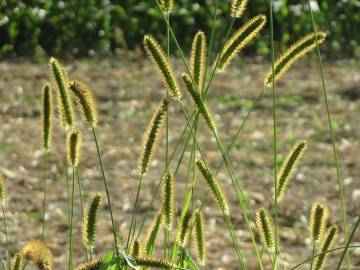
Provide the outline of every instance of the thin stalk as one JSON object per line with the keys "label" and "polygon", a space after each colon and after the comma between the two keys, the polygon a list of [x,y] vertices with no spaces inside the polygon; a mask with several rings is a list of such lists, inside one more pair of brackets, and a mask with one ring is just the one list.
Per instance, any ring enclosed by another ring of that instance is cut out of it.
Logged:
{"label": "thin stalk", "polygon": [[[78,165],[76,168],[76,178],[78,186],[79,195],[80,199],[80,203],[81,217],[83,220],[84,216],[83,198],[82,186],[81,184],[80,169]],[[87,250],[85,250],[85,257],[87,262],[89,261],[88,254]],[[91,254],[91,248],[90,250],[90,256]]]}
{"label": "thin stalk", "polygon": [[72,178],[71,197],[70,215],[70,219],[69,238],[69,256],[68,269],[73,269],[73,227],[73,222],[74,206],[74,202],[75,184],[75,173],[76,169],[74,166],[72,169]]}
{"label": "thin stalk", "polygon": [[141,189],[143,181],[144,176],[143,172],[140,176],[139,184],[138,187],[135,201],[134,206],[132,213],[131,221],[129,231],[126,247],[126,251],[128,251],[132,233],[133,230],[135,233],[136,228],[136,224],[134,224],[135,216],[138,204],[139,196]]}
{"label": "thin stalk", "polygon": [[[336,144],[335,131],[333,127],[331,114],[329,105],[327,92],[326,88],[324,71],[321,56],[320,47],[316,38],[316,48],[319,65],[321,76],[322,86],[323,92],[326,108],[329,129],[331,136],[333,155],[334,160],[336,169],[337,182],[339,191],[339,201],[341,210],[342,222],[345,238],[346,243],[348,239],[348,228],[346,212],[346,208],[344,198],[344,192],[343,183],[341,179],[339,162],[337,152]],[[317,35],[317,29],[315,20],[313,12],[309,1],[308,0],[309,11],[310,9],[313,31],[316,37]],[[346,254],[348,268],[351,268],[351,263],[349,253]]]}
{"label": "thin stalk", "polygon": [[96,129],[93,125],[92,129],[94,140],[96,145],[97,153],[101,169],[102,176],[105,188],[109,210],[110,215],[112,224],[113,236],[114,240],[114,244],[117,257],[119,257],[118,245],[117,240],[115,225],[115,223],[112,209],[110,196],[107,183],[104,167],[100,151],[97,136]]}
{"label": "thin stalk", "polygon": [[360,248],[360,245],[349,245],[348,247],[344,246],[335,248],[319,253],[304,260],[288,270],[293,270],[297,269],[304,264],[309,262],[314,258],[324,254],[330,253],[341,250],[344,250],[345,248],[350,249]]}
{"label": "thin stalk", "polygon": [[347,254],[348,249],[352,240],[357,229],[360,223],[360,216],[359,216],[353,228],[349,238],[347,241],[345,248],[342,254],[339,262],[337,266],[337,270],[340,270],[341,265],[345,256],[345,254]]}
{"label": "thin stalk", "polygon": [[[68,240],[70,241],[70,200],[70,187],[69,180],[70,182],[68,171],[68,160],[67,162],[68,150],[66,146],[65,148],[65,156],[64,160],[65,164],[65,175],[66,179],[67,197],[67,202],[68,228]],[[68,250],[68,265],[70,265],[71,257],[70,245],[69,243]],[[68,130],[68,128],[65,128],[65,144],[67,144]],[[70,267],[69,270],[71,270]]]}
{"label": "thin stalk", "polygon": [[48,171],[48,155],[49,151],[48,150],[44,150],[44,175],[43,190],[44,194],[43,195],[43,213],[42,217],[43,221],[42,228],[42,239],[45,243],[45,222],[46,224],[45,217],[46,213],[47,187],[47,181],[48,175],[47,177]]}
{"label": "thin stalk", "polygon": [[310,268],[308,269],[312,270],[313,269],[313,265],[314,257],[316,253],[316,245],[317,244],[313,243],[312,256],[311,263],[310,264]]}
{"label": "thin stalk", "polygon": [[8,238],[7,227],[6,217],[5,214],[4,203],[2,203],[1,206],[2,206],[3,222],[5,238],[6,242],[7,258],[7,263],[10,270],[11,265],[10,256],[10,251]]}

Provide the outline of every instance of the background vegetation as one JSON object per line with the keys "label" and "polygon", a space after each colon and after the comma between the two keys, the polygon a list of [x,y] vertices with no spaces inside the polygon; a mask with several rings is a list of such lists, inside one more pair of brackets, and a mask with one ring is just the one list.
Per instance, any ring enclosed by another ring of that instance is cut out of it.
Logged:
{"label": "background vegetation", "polygon": [[[39,56],[45,54],[66,57],[102,56],[111,53],[118,53],[122,50],[135,49],[139,46],[141,39],[145,33],[150,33],[164,40],[166,30],[159,11],[153,1],[145,0],[94,0],[72,1],[38,0],[27,1],[11,0],[2,0],[0,6],[0,56]],[[325,51],[330,58],[360,57],[360,0],[339,1],[315,0],[311,2],[321,29],[328,31],[329,37]],[[311,32],[311,24],[309,24],[309,14],[306,1],[292,0],[275,0],[274,5],[275,9],[274,20],[275,38],[277,47],[284,48],[305,34]],[[190,48],[191,40],[196,30],[201,29],[208,32],[211,28],[215,1],[209,0],[200,0],[195,2],[191,0],[178,0],[172,18],[172,26],[185,48]],[[268,13],[268,5],[267,0],[256,0],[249,3],[249,10],[243,18],[235,23],[239,24],[248,19],[249,14]],[[219,33],[224,33],[231,19],[228,14],[228,1],[222,1],[217,28]],[[265,32],[261,41],[246,49],[245,53],[267,54],[269,34]],[[222,44],[224,35],[216,38],[218,48]]]}

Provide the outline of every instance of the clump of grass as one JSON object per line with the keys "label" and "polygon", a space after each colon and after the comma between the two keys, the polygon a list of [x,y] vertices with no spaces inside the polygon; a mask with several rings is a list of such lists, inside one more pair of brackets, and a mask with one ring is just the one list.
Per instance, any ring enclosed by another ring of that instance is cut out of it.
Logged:
{"label": "clump of grass", "polygon": [[22,256],[27,260],[32,262],[37,266],[39,270],[51,270],[52,268],[52,255],[49,249],[45,243],[41,241],[35,240],[31,240],[33,241],[30,241],[25,245],[21,251]]}
{"label": "clump of grass", "polygon": [[328,205],[322,204],[324,203],[315,202],[312,207],[311,212],[309,224],[309,229],[312,241],[315,243],[319,242],[323,235],[326,228],[329,216],[329,210],[327,206]]}
{"label": "clump of grass", "polygon": [[298,164],[304,153],[306,149],[307,144],[306,141],[301,141],[294,145],[294,146],[289,152],[286,158],[283,162],[279,172],[277,183],[276,194],[278,198],[279,202],[283,197],[290,180],[296,170]]}
{"label": "clump of grass", "polygon": [[194,37],[192,44],[191,54],[190,61],[190,69],[195,82],[199,91],[201,90],[204,84],[206,64],[206,38],[204,32],[200,31],[198,31]]}
{"label": "clump of grass", "polygon": [[144,38],[144,46],[147,53],[153,62],[155,67],[156,67],[162,76],[170,94],[177,99],[181,99],[181,95],[179,89],[179,87],[172,69],[170,66],[169,61],[167,57],[158,42],[150,35],[146,35]]}
{"label": "clump of grass", "polygon": [[231,17],[236,18],[240,18],[243,14],[245,11],[248,4],[249,0],[231,0],[230,3],[230,13]]}
{"label": "clump of grass", "polygon": [[69,83],[69,87],[72,92],[76,98],[77,102],[80,104],[82,113],[85,119],[90,125],[95,126],[97,125],[98,121],[98,115],[96,103],[94,96],[90,88],[83,83],[77,80],[74,80]]}
{"label": "clump of grass", "polygon": [[267,210],[264,208],[262,208],[257,211],[256,216],[256,225],[257,227],[263,242],[267,249],[271,251],[274,251],[275,244],[274,243],[274,239],[273,232],[272,223],[269,216]]}
{"label": "clump of grass", "polygon": [[90,260],[92,260],[92,249],[94,248],[95,244],[96,228],[97,218],[101,201],[102,197],[103,196],[99,193],[92,197],[89,205],[85,215],[84,217],[82,235],[84,246],[86,247],[90,254]]}
{"label": "clump of grass", "polygon": [[[299,59],[312,50],[316,47],[316,44],[320,44],[324,42],[326,37],[326,33],[322,32],[318,32],[316,35],[312,33],[304,37],[298,41],[293,45],[285,51],[285,52],[274,64],[274,81],[276,82],[291,66],[294,63]],[[267,73],[264,83],[266,87],[271,87],[273,80],[273,74],[272,70]]]}
{"label": "clump of grass", "polygon": [[237,54],[256,37],[258,33],[262,30],[266,23],[266,17],[263,15],[258,15],[247,22],[234,33],[226,43],[223,49],[215,61],[214,64],[218,69],[219,72],[224,72],[229,65]]}

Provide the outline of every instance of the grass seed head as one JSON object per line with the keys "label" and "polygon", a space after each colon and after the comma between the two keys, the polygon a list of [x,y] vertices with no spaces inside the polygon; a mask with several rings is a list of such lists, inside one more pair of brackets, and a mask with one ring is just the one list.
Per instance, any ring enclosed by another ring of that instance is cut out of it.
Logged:
{"label": "grass seed head", "polygon": [[279,176],[278,176],[276,192],[278,197],[278,200],[281,200],[283,197],[290,180],[295,172],[298,164],[304,153],[306,149],[307,143],[306,141],[301,141],[296,144],[291,150],[288,154],[286,158],[283,162],[279,172]]}
{"label": "grass seed head", "polygon": [[167,13],[168,13],[168,14],[172,12],[174,8],[174,2],[176,1],[172,0],[159,0],[160,5],[163,10]]}
{"label": "grass seed head", "polygon": [[217,63],[217,68],[218,72],[224,72],[229,65],[237,54],[247,45],[251,42],[264,27],[266,23],[266,15],[258,15],[248,21],[237,31],[231,36],[224,46],[223,50],[219,54],[214,63],[214,67]]}
{"label": "grass seed head", "polygon": [[82,235],[83,240],[84,244],[85,247],[90,250],[93,249],[94,245],[95,245],[96,229],[97,218],[102,197],[100,193],[97,193],[92,199],[89,205],[86,213],[84,216]]}
{"label": "grass seed head", "polygon": [[[292,64],[316,47],[316,44],[320,44],[324,42],[326,37],[326,33],[322,32],[318,32],[316,35],[313,33],[306,36],[301,39],[285,51],[285,52],[274,64],[274,83],[290,68]],[[273,82],[273,73],[272,68],[267,74],[265,78],[264,85],[267,87],[271,87]]]}
{"label": "grass seed head", "polygon": [[162,206],[162,210],[165,227],[169,230],[173,229],[172,228],[174,213],[174,184],[175,180],[174,175],[170,172],[169,171],[165,173],[163,180],[163,185],[162,200],[163,198]]}
{"label": "grass seed head", "polygon": [[169,101],[165,98],[158,106],[152,117],[151,121],[150,121],[146,132],[144,136],[143,143],[142,151],[138,162],[139,172],[140,174],[144,174],[147,172],[150,161],[155,151],[157,144],[160,129],[163,123],[168,107]]}
{"label": "grass seed head", "polygon": [[143,266],[161,269],[171,269],[177,266],[174,265],[174,264],[169,261],[156,258],[152,257],[148,257],[142,256],[135,258],[135,259],[138,266]]}
{"label": "grass seed head", "polygon": [[5,203],[6,193],[5,185],[2,173],[0,171],[0,204],[4,204]]}
{"label": "grass seed head", "polygon": [[330,253],[323,253],[329,250],[334,242],[337,234],[338,229],[336,225],[332,225],[327,231],[327,233],[325,237],[322,242],[320,252],[318,253],[322,253],[319,256],[315,258],[314,268],[312,269],[316,270],[320,270],[324,268],[323,267],[329,254]]}
{"label": "grass seed head", "polygon": [[195,214],[195,231],[194,229],[195,236],[194,241],[195,239],[195,245],[197,253],[198,256],[202,266],[205,266],[206,252],[205,242],[205,238],[204,221],[202,213],[198,210],[197,210]]}
{"label": "grass seed head", "polygon": [[45,243],[41,241],[36,240],[32,240],[27,243],[23,248],[21,252],[23,258],[36,264],[39,270],[51,270],[52,268],[52,255],[49,249]]}
{"label": "grass seed head", "polygon": [[74,270],[99,270],[101,265],[102,265],[102,260],[94,260],[80,265]]}
{"label": "grass seed head", "polygon": [[21,253],[17,253],[14,257],[13,262],[11,268],[11,270],[22,270],[23,268],[23,258]]}
{"label": "grass seed head", "polygon": [[73,167],[75,167],[79,165],[81,149],[82,137],[80,131],[76,130],[73,130],[69,135],[67,145],[68,149],[67,154],[68,152],[68,163]]}
{"label": "grass seed head", "polygon": [[262,208],[257,211],[256,216],[256,225],[258,229],[260,235],[265,245],[269,250],[273,250],[274,248],[274,241],[272,229],[272,224],[270,219],[268,213],[265,208]]}
{"label": "grass seed head", "polygon": [[248,4],[249,0],[231,0],[230,5],[230,13],[231,17],[236,18],[240,18],[243,14],[245,11]]}
{"label": "grass seed head", "polygon": [[205,74],[206,60],[206,39],[205,34],[201,31],[199,31],[194,37],[192,44],[191,54],[190,61],[190,70],[199,91],[203,88]]}
{"label": "grass seed head", "polygon": [[323,235],[326,228],[329,216],[329,210],[327,206],[328,205],[322,204],[324,203],[315,202],[312,207],[309,225],[310,234],[313,242],[319,242]]}
{"label": "grass seed head", "polygon": [[142,256],[142,248],[140,243],[137,239],[133,241],[131,245],[130,251],[130,255],[135,258],[136,257]]}
{"label": "grass seed head", "polygon": [[198,167],[198,168],[202,174],[214,196],[221,210],[227,215],[229,215],[229,207],[223,192],[220,187],[217,180],[216,179],[209,171],[204,162],[200,160],[197,160],[196,163]]}
{"label": "grass seed head", "polygon": [[162,219],[162,213],[160,210],[160,212],[157,216],[153,225],[152,225],[148,234],[148,236],[145,247],[145,251],[147,256],[151,255],[152,253],[155,241],[161,225]]}
{"label": "grass seed head", "polygon": [[181,95],[179,89],[178,83],[177,82],[173,71],[169,64],[169,60],[162,49],[157,41],[150,35],[145,35],[143,43],[144,43],[144,47],[148,55],[152,61],[154,65],[158,70],[162,76],[171,96],[177,99],[181,99]]}
{"label": "grass seed head", "polygon": [[76,99],[79,105],[80,103],[82,113],[85,119],[90,125],[95,126],[97,125],[98,121],[98,115],[96,103],[94,96],[90,88],[81,82],[76,80],[74,80],[70,82],[69,87],[72,92],[76,98]]}
{"label": "grass seed head", "polygon": [[180,218],[177,230],[177,238],[176,236],[177,245],[181,247],[185,247],[187,242],[188,234],[189,236],[192,225],[192,221],[193,215],[191,211],[188,211]]}
{"label": "grass seed head", "polygon": [[192,97],[194,102],[199,110],[205,121],[210,129],[216,131],[216,128],[212,117],[210,112],[205,103],[204,103],[200,94],[197,90],[196,87],[192,81],[191,77],[187,74],[183,74],[182,76],[186,87]]}
{"label": "grass seed head", "polygon": [[50,150],[51,143],[51,139],[52,119],[52,110],[53,112],[52,103],[52,98],[50,86],[49,84],[45,84],[43,88],[42,102],[43,102],[42,120],[43,124],[43,148],[46,152]]}
{"label": "grass seed head", "polygon": [[69,89],[65,72],[58,61],[54,58],[50,58],[49,65],[58,88],[58,106],[63,125],[66,127],[72,127],[74,124],[74,116],[73,111],[72,104],[69,93]]}

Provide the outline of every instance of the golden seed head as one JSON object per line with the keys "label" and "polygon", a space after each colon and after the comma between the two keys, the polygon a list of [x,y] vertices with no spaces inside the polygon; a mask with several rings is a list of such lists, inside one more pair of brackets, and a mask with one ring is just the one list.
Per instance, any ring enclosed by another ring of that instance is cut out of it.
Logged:
{"label": "golden seed head", "polygon": [[99,270],[102,263],[102,260],[94,260],[80,265],[74,270]]}
{"label": "golden seed head", "polygon": [[176,266],[171,262],[166,260],[158,259],[159,258],[141,256],[136,258],[135,259],[138,266],[144,266],[156,268],[165,269],[172,269]]}
{"label": "golden seed head", "polygon": [[323,240],[321,244],[320,251],[320,255],[315,258],[314,267],[313,269],[318,270],[319,270],[323,269],[324,263],[325,265],[326,260],[329,255],[329,253],[324,253],[329,250],[330,250],[335,240],[337,233],[338,229],[336,225],[332,225],[327,231],[326,235]]}
{"label": "golden seed head", "polygon": [[249,0],[231,0],[230,5],[230,13],[231,17],[236,18],[240,18],[243,14],[245,11],[248,4]]}
{"label": "golden seed head", "polygon": [[274,64],[274,78],[273,73],[272,67],[267,74],[264,81],[264,85],[267,87],[271,87],[273,82],[275,83],[291,66],[295,62],[309,52],[315,48],[317,44],[319,45],[324,42],[326,37],[326,33],[322,32],[318,32],[316,35],[313,33],[306,36],[301,39],[285,51],[285,52]]}
{"label": "golden seed head", "polygon": [[171,13],[173,11],[174,5],[174,0],[159,0],[160,5],[163,10],[167,13]]}
{"label": "golden seed head", "polygon": [[26,260],[31,261],[37,265],[39,269],[40,270],[51,270],[52,268],[52,255],[49,249],[44,242],[36,240],[32,240],[27,243],[23,248],[21,252],[22,255]]}
{"label": "golden seed head", "polygon": [[69,87],[72,92],[76,98],[78,104],[80,105],[82,113],[85,119],[90,125],[95,126],[97,125],[98,121],[98,115],[96,103],[93,93],[85,84],[79,81],[75,80],[74,80],[70,82]]}
{"label": "golden seed head", "polygon": [[50,150],[51,142],[51,136],[52,122],[51,124],[52,118],[52,109],[53,111],[52,104],[52,98],[50,86],[49,84],[45,84],[45,85],[43,89],[43,97],[42,95],[43,101],[42,121],[43,123],[43,148],[46,152]]}
{"label": "golden seed head", "polygon": [[162,197],[163,201],[162,206],[162,211],[165,225],[168,230],[171,230],[172,228],[174,212],[174,184],[175,180],[174,175],[170,172],[166,172],[163,179],[163,188]]}
{"label": "golden seed head", "polygon": [[155,241],[161,225],[162,219],[162,211],[160,211],[155,220],[148,233],[147,241],[145,247],[145,251],[147,256],[152,255],[153,250]]}
{"label": "golden seed head", "polygon": [[328,206],[322,203],[316,202],[312,205],[311,214],[309,224],[309,228],[311,237],[313,241],[314,242],[318,242],[322,238],[327,225],[328,220],[329,216],[329,211]]}
{"label": "golden seed head", "polygon": [[85,215],[84,216],[84,217],[82,236],[85,248],[92,250],[95,245],[96,228],[97,218],[100,206],[102,195],[98,192],[91,200]]}
{"label": "golden seed head", "polygon": [[197,210],[195,214],[195,228],[194,233],[195,231],[195,237],[194,237],[197,254],[202,265],[203,266],[205,266],[206,253],[205,240],[204,220],[202,213],[198,210]]}
{"label": "golden seed head", "polygon": [[140,243],[137,239],[133,241],[131,245],[130,251],[130,255],[135,258],[141,256],[142,256],[142,248]]}
{"label": "golden seed head", "polygon": [[204,80],[206,64],[206,39],[205,35],[202,31],[198,31],[193,40],[192,45],[190,61],[190,67],[191,73],[197,86],[197,91],[202,91],[202,90],[204,86]]}
{"label": "golden seed head", "polygon": [[21,253],[17,253],[14,258],[12,263],[11,270],[22,270],[23,268],[23,258]]}
{"label": "golden seed head", "polygon": [[82,139],[80,131],[76,130],[73,130],[68,137],[68,141],[67,143],[68,151],[67,149],[68,155],[68,163],[73,167],[75,167],[79,165],[80,158],[81,148]]}
{"label": "golden seed head", "polygon": [[272,224],[269,216],[268,213],[265,208],[262,208],[257,211],[256,216],[256,225],[257,227],[264,244],[268,249],[273,250],[274,248],[274,242],[272,228]]}

